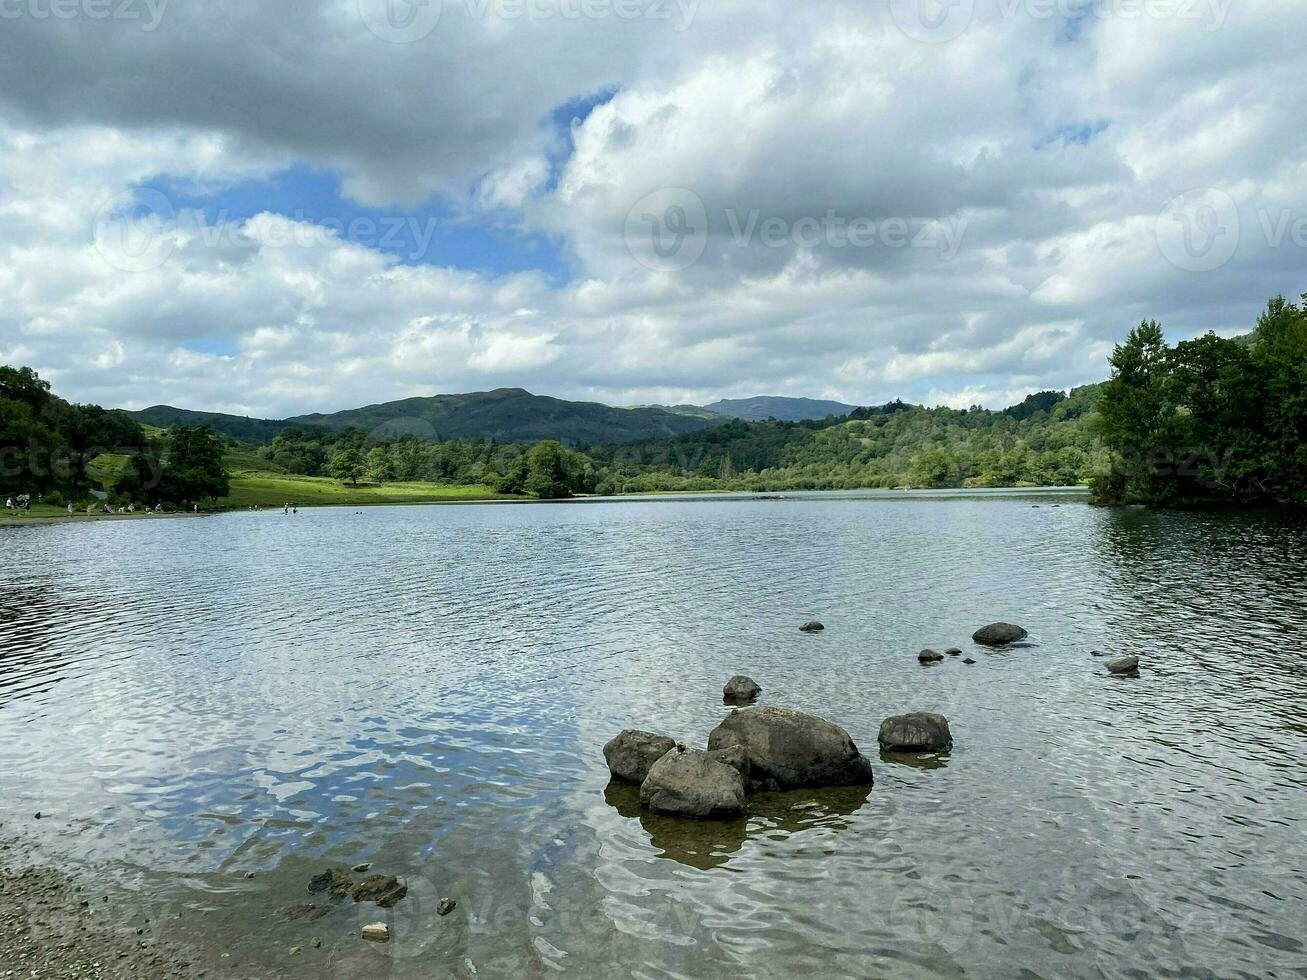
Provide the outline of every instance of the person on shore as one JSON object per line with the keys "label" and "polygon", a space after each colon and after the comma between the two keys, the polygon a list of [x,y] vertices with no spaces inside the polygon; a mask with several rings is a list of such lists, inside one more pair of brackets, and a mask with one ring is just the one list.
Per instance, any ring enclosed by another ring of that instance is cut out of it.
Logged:
{"label": "person on shore", "polygon": [[71,516],[74,514],[74,508],[72,503],[68,503],[66,506],[67,514]]}
{"label": "person on shore", "polygon": [[14,498],[10,497],[6,499],[6,510],[11,512],[15,510],[15,504],[13,499]]}

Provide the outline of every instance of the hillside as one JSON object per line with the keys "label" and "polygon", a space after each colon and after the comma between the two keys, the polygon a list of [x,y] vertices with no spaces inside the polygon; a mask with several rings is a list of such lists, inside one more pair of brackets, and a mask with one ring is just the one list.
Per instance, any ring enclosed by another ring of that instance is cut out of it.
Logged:
{"label": "hillside", "polygon": [[513,388],[474,393],[411,398],[327,414],[317,413],[280,420],[255,419],[158,406],[131,414],[140,422],[157,426],[209,424],[218,432],[243,440],[266,444],[285,428],[318,429],[336,433],[352,428],[374,435],[394,437],[411,436],[438,441],[493,438],[500,441],[521,442],[555,439],[568,443],[622,443],[635,440],[673,436],[702,429],[721,421],[712,417],[683,414],[659,408],[617,408],[597,403],[568,401]]}
{"label": "hillside", "polygon": [[742,399],[724,399],[701,407],[706,411],[717,415],[749,421],[763,421],[769,419],[788,421],[819,420],[831,416],[846,416],[857,407],[835,401],[804,398],[769,396],[761,396]]}

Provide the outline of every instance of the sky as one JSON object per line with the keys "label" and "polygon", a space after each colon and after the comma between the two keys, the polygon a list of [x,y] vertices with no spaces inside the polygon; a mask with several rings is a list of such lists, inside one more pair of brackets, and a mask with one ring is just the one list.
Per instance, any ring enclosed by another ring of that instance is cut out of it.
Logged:
{"label": "sky", "polygon": [[132,409],[159,403],[272,418],[414,396],[509,387],[612,404],[693,403],[764,394],[1001,408],[1035,391],[1103,380],[1111,347],[1143,318],[1159,318],[1171,339],[1247,332],[1271,295],[1307,292],[1307,86],[1303,82],[1307,6],[1296,0],[503,0],[0,0],[0,363],[32,365],[66,398]]}

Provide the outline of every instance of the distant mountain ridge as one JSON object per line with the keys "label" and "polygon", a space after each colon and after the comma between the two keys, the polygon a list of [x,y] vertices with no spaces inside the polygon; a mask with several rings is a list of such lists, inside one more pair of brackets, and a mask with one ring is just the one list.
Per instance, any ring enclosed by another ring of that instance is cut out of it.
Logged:
{"label": "distant mountain ridge", "polygon": [[859,407],[830,400],[822,400],[796,397],[758,396],[744,399],[723,399],[702,407],[706,411],[731,418],[738,418],[747,421],[764,421],[770,418],[782,421],[822,420],[829,416],[845,416]]}
{"label": "distant mountain ridge", "polygon": [[197,412],[163,405],[128,413],[140,422],[160,427],[208,424],[221,433],[251,442],[268,443],[285,428],[341,430],[350,428],[390,436],[410,435],[437,440],[491,438],[512,443],[554,439],[573,444],[607,444],[679,435],[722,423],[721,417],[680,413],[657,407],[619,408],[592,402],[577,402],[533,394],[521,388],[505,388],[484,392],[410,398],[327,414],[316,413],[279,420],[257,419],[218,413]]}

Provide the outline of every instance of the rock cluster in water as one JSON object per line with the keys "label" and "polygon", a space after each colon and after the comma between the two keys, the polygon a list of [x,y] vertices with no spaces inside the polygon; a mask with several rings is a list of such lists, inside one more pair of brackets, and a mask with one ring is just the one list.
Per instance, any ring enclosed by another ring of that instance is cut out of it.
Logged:
{"label": "rock cluster in water", "polygon": [[[640,805],[655,813],[706,819],[738,816],[745,813],[749,791],[874,784],[871,766],[844,729],[824,719],[789,709],[766,706],[734,710],[710,733],[706,750],[692,749],[661,734],[626,729],[603,747],[612,778],[640,784]],[[725,690],[747,691],[755,698],[762,688],[747,678],[733,678]],[[650,761],[658,749],[665,750]]]}

